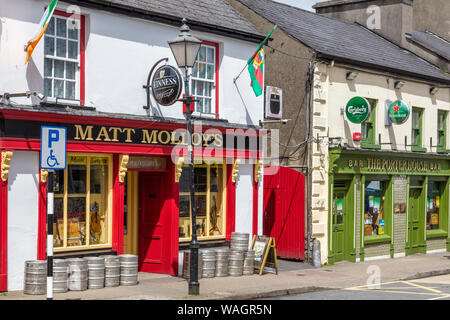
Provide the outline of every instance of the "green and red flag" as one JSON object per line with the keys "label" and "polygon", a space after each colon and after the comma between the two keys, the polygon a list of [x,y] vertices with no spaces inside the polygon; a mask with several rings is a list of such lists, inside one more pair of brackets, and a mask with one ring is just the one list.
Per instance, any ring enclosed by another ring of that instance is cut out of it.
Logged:
{"label": "green and red flag", "polygon": [[27,52],[25,64],[27,64],[29,59],[31,56],[35,48],[44,34],[48,26],[48,25],[56,7],[58,0],[52,0],[51,2],[45,11],[43,16],[39,24],[39,28],[38,30],[31,40],[29,40],[26,46],[26,52]]}
{"label": "green and red flag", "polygon": [[254,54],[250,58],[247,63],[250,76],[251,80],[251,86],[256,96],[262,95],[264,85],[263,81],[264,77],[263,75],[264,69],[264,52],[263,48],[269,39],[269,38],[277,26],[275,25],[265,39],[258,47]]}

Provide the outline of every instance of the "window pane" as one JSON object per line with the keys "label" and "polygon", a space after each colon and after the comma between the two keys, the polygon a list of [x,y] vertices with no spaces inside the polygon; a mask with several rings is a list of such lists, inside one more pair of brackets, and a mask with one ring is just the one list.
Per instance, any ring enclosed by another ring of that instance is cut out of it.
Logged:
{"label": "window pane", "polygon": [[214,63],[214,49],[212,48],[207,48],[207,62],[210,63]]}
{"label": "window pane", "polygon": [[66,79],[75,80],[76,64],[77,63],[70,62],[66,62]]}
{"label": "window pane", "polygon": [[420,115],[418,111],[413,111],[412,118],[412,127],[418,129],[419,127],[419,117]]}
{"label": "window pane", "polygon": [[64,81],[60,80],[54,80],[54,97],[59,98],[64,98]]}
{"label": "window pane", "polygon": [[52,97],[52,80],[50,79],[44,79],[44,95],[47,97]]}
{"label": "window pane", "polygon": [[58,60],[54,60],[55,75],[53,75],[57,78],[64,78],[64,61]]}
{"label": "window pane", "polygon": [[194,175],[195,177],[194,181],[195,187],[195,192],[206,192],[207,190],[207,168],[205,167],[196,167],[198,168],[194,168]]}
{"label": "window pane", "polygon": [[207,79],[212,80],[214,79],[214,70],[213,65],[209,65],[208,63],[207,68]]}
{"label": "window pane", "polygon": [[54,200],[54,204],[53,227],[53,243],[54,247],[62,247],[63,245],[64,233],[64,221],[63,198],[61,197],[55,197]]}
{"label": "window pane", "polygon": [[180,177],[179,188],[179,192],[189,192],[189,167],[183,167],[183,169]]}
{"label": "window pane", "polygon": [[68,26],[68,37],[71,39],[78,40],[78,32],[79,28],[78,24],[78,20],[74,19],[69,19],[67,20]]}
{"label": "window pane", "polygon": [[66,81],[66,91],[65,98],[68,99],[75,99],[75,82]]}
{"label": "window pane", "polygon": [[53,60],[49,59],[44,59],[44,76],[47,77],[52,77],[52,64]]}
{"label": "window pane", "polygon": [[203,109],[204,108],[203,112],[206,113],[211,113],[211,99],[205,98],[204,101],[204,105]]}
{"label": "window pane", "polygon": [[66,57],[66,40],[61,39],[57,39],[57,43],[56,48],[57,56],[60,57]]}
{"label": "window pane", "polygon": [[44,53],[48,55],[54,55],[55,47],[55,41],[53,37],[44,36]]}
{"label": "window pane", "polygon": [[365,229],[364,236],[373,235],[380,235],[384,234],[385,221],[384,212],[384,181],[368,181],[365,185]]}
{"label": "window pane", "polygon": [[206,65],[201,63],[199,65],[199,73],[198,77],[203,79],[206,78]]}
{"label": "window pane", "polygon": [[67,207],[67,233],[67,246],[78,246],[86,244],[86,197],[69,197]]}
{"label": "window pane", "polygon": [[212,97],[212,84],[209,82],[205,82],[204,84],[205,88],[204,92],[204,96],[208,97]]}
{"label": "window pane", "polygon": [[67,31],[66,20],[64,19],[57,18],[56,21],[56,32],[57,36],[63,37],[67,37]]}
{"label": "window pane", "polygon": [[438,130],[443,130],[444,128],[444,114],[440,112],[438,115]]}
{"label": "window pane", "polygon": [[191,236],[191,229],[190,208],[190,203],[189,196],[187,195],[180,195],[179,202],[179,236],[180,238],[189,237]]}
{"label": "window pane", "polygon": [[439,213],[441,198],[441,183],[437,182],[428,182],[427,195],[427,230],[439,229]]}
{"label": "window pane", "polygon": [[78,43],[74,41],[68,41],[68,58],[73,59],[77,59],[78,57]]}
{"label": "window pane", "polygon": [[64,171],[60,170],[55,170],[54,175],[54,186],[53,190],[55,194],[59,194],[60,195],[64,194]]}
{"label": "window pane", "polygon": [[55,23],[54,18],[51,18],[49,22],[48,26],[45,33],[47,34],[54,35],[55,33]]}
{"label": "window pane", "polygon": [[107,188],[108,184],[108,158],[102,157],[92,157],[90,163],[90,194],[91,198],[90,209],[90,244],[102,244],[107,243],[108,238],[107,237],[108,234],[106,214],[106,207],[108,196],[108,192]]}
{"label": "window pane", "polygon": [[198,63],[196,62],[192,70],[192,77],[198,77]]}
{"label": "window pane", "polygon": [[86,168],[87,158],[84,156],[70,156],[68,160],[68,194],[86,194]]}
{"label": "window pane", "polygon": [[224,235],[224,223],[222,211],[222,206],[223,196],[222,198],[223,183],[222,166],[216,167],[210,167],[210,201],[209,224],[209,236]]}
{"label": "window pane", "polygon": [[202,98],[198,98],[199,101],[197,102],[195,107],[195,111],[202,112],[203,112],[203,103],[204,99]]}
{"label": "window pane", "polygon": [[196,95],[199,96],[203,96],[204,94],[203,90],[204,88],[204,82],[200,81],[196,81]]}
{"label": "window pane", "polygon": [[206,62],[206,49],[203,45],[200,49],[198,57],[199,61],[204,62]]}

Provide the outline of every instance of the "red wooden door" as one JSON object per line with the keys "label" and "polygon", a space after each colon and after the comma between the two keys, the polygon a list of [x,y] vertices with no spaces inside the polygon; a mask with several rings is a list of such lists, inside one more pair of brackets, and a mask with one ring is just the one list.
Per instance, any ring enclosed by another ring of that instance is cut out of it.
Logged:
{"label": "red wooden door", "polygon": [[164,176],[160,174],[148,173],[141,173],[139,179],[140,198],[139,203],[139,271],[143,272],[162,273],[168,273],[170,269],[170,212],[163,210],[164,198],[163,180]]}
{"label": "red wooden door", "polygon": [[264,174],[263,227],[263,235],[274,237],[278,256],[283,258],[287,258],[304,260],[305,256],[305,182],[305,178],[303,174],[290,168],[280,166],[276,174]]}

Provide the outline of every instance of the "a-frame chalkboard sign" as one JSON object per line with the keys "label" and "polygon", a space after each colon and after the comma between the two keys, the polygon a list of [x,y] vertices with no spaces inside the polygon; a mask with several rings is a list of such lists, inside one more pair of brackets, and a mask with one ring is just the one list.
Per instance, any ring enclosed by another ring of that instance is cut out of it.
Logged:
{"label": "a-frame chalkboard sign", "polygon": [[275,239],[271,237],[256,235],[252,239],[251,250],[255,250],[255,257],[254,268],[259,271],[259,275],[262,275],[263,271],[267,271],[278,274],[278,268],[276,250]]}

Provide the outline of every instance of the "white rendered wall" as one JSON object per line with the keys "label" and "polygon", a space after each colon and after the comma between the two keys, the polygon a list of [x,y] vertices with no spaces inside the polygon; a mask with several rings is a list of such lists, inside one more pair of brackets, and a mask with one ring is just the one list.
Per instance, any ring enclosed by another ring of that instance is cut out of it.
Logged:
{"label": "white rendered wall", "polygon": [[[167,43],[179,33],[179,28],[98,10],[81,8],[81,13],[86,19],[86,86],[86,104],[96,107],[98,111],[145,115],[159,115],[165,117],[183,118],[181,102],[168,107],[159,106],[152,100],[152,107],[149,113],[142,108],[146,103],[146,92],[142,87],[147,81],[148,74],[154,63],[163,58],[169,58],[169,64],[177,66]],[[0,95],[4,92],[24,92],[29,90],[43,91],[44,42],[43,38],[36,48],[28,65],[24,65],[25,57],[24,46],[37,30],[40,19],[48,2],[43,0],[0,0],[0,74],[9,76],[0,78]],[[263,95],[256,98],[250,86],[250,77],[245,69],[235,87],[233,80],[245,66],[248,59],[254,52],[258,44],[229,38],[207,33],[193,32],[194,35],[200,39],[219,43],[219,118],[227,120],[231,123],[257,125],[263,117]],[[31,100],[24,98],[15,98],[14,103],[30,104]],[[60,1],[57,9],[64,12],[68,5]],[[37,103],[38,99],[33,99],[33,103]]]}
{"label": "white rendered wall", "polygon": [[23,290],[24,272],[25,260],[35,260],[37,256],[38,211],[39,169],[39,153],[26,151],[14,151],[8,178],[8,227],[7,231],[8,273],[8,291]]}
{"label": "white rendered wall", "polygon": [[243,164],[241,163],[239,167],[239,173],[236,180],[236,209],[235,232],[249,233],[249,241],[251,241],[253,230],[253,164]]}

